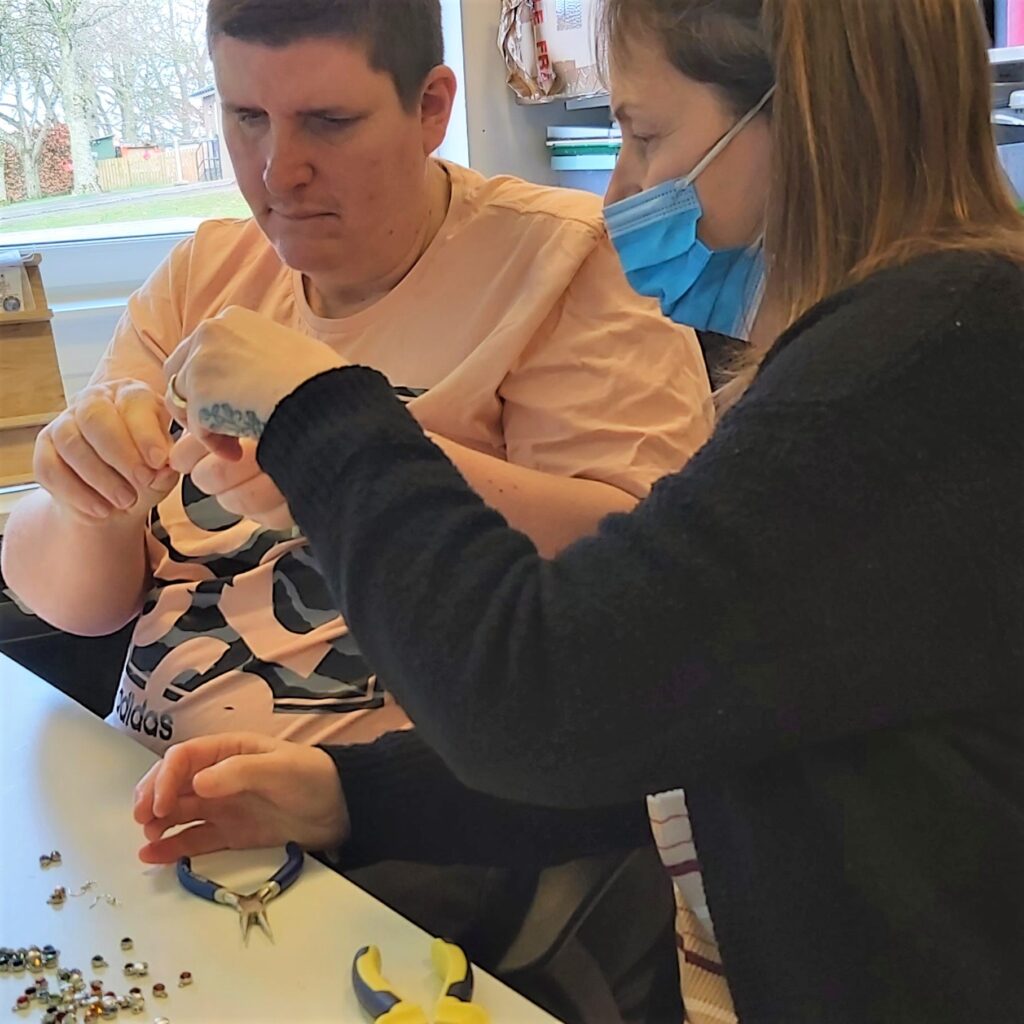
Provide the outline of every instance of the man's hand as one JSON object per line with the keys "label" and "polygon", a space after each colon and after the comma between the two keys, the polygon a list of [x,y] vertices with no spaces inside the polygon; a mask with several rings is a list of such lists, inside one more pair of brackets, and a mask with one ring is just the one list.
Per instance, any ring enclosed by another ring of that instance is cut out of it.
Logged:
{"label": "man's hand", "polygon": [[34,454],[34,478],[52,496],[57,504],[82,521],[97,522],[117,515],[142,518],[172,490],[179,476],[167,465],[170,450],[169,419],[162,400],[147,384],[134,380],[120,380],[86,387],[65,411],[39,433]]}
{"label": "man's hand", "polygon": [[[254,734],[238,733],[202,737],[170,747],[162,761],[153,766],[136,787],[133,817],[143,827],[147,841],[138,854],[145,863],[170,863],[182,856],[196,856],[221,850],[277,846],[293,840],[308,850],[334,850],[348,839],[349,829],[346,802],[332,758],[319,749]],[[164,833],[184,824],[193,826],[168,837]]]}
{"label": "man's hand", "polygon": [[245,308],[228,307],[221,315],[205,321],[172,354],[164,364],[169,386],[168,410],[211,451],[235,462],[241,458],[240,437],[258,440],[277,404],[305,381],[325,371],[346,365],[328,345]]}
{"label": "man's hand", "polygon": [[213,497],[227,511],[254,521],[272,530],[287,531],[295,525],[286,501],[270,477],[261,470],[256,459],[257,442],[250,439],[240,440],[240,457],[237,462],[212,453],[190,433],[185,432],[172,451],[170,461],[172,467],[180,473],[190,475],[195,485],[203,492]]}

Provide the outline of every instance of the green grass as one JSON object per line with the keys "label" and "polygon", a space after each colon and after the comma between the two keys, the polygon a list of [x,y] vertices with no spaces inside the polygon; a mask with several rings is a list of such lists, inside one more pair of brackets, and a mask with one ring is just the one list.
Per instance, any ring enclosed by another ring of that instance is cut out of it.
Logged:
{"label": "green grass", "polygon": [[21,232],[42,229],[118,223],[129,221],[154,220],[173,217],[190,217],[201,218],[225,216],[249,216],[249,210],[242,198],[234,188],[192,195],[168,195],[147,199],[143,198],[133,199],[129,198],[106,205],[46,213],[33,217],[21,218],[5,223],[0,211],[0,242],[5,230]]}

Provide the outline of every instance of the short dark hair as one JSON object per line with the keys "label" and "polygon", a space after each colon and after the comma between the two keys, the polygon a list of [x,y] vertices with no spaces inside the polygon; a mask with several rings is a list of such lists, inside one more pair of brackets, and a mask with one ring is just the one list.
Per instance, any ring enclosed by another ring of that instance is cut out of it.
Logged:
{"label": "short dark hair", "polygon": [[368,59],[374,70],[390,73],[402,104],[408,109],[412,108],[430,71],[444,62],[444,52],[440,0],[209,0],[207,12],[207,36],[211,48],[216,37],[221,35],[277,48],[312,38],[333,37],[361,42],[365,47]]}

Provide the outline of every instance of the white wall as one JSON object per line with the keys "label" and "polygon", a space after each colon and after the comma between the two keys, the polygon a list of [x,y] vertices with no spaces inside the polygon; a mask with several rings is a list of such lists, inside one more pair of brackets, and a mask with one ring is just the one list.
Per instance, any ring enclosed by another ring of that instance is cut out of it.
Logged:
{"label": "white wall", "polygon": [[465,60],[466,100],[470,166],[486,175],[513,174],[539,183],[556,184],[556,178],[550,167],[549,156],[545,145],[547,126],[555,124],[586,124],[607,122],[607,110],[569,112],[562,101],[532,106],[518,105],[505,81],[505,67],[497,42],[501,0],[462,0],[462,38]]}

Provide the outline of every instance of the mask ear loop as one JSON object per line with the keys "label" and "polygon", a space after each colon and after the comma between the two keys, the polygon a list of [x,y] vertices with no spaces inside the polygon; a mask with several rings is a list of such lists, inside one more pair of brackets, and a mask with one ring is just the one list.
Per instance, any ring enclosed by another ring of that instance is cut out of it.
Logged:
{"label": "mask ear loop", "polygon": [[755,107],[746,113],[713,147],[684,180],[684,187],[692,185],[699,176],[765,107],[776,91],[776,86],[772,85]]}

